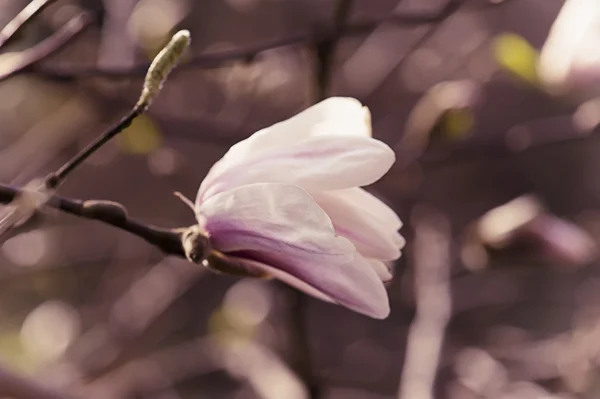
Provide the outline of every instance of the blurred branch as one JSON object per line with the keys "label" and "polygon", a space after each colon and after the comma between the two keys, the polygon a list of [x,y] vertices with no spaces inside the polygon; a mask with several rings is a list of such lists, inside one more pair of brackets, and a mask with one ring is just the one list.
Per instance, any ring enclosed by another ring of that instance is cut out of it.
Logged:
{"label": "blurred branch", "polygon": [[57,0],[33,0],[6,25],[0,32],[0,48],[24,25],[30,20],[36,16],[48,6],[55,2]]}
{"label": "blurred branch", "polygon": [[446,327],[451,314],[450,269],[450,241],[449,222],[445,216],[433,210],[424,208],[418,210],[415,216],[414,265],[416,300],[416,316],[410,328],[408,336],[405,359],[398,395],[398,399],[434,399],[433,388]]}
{"label": "blurred branch", "polygon": [[293,288],[285,287],[289,294],[289,301],[293,304],[290,314],[290,326],[289,331],[293,354],[295,370],[305,385],[310,399],[319,399],[322,395],[322,388],[313,372],[308,325],[307,303],[309,299],[305,294],[300,292]]}
{"label": "blurred branch", "polygon": [[[71,19],[55,33],[48,38],[33,46],[23,51],[0,54],[0,80],[7,78],[29,66],[34,63],[38,62],[55,53],[67,44],[91,24],[93,20],[88,12],[81,12]],[[8,34],[4,29],[0,34],[0,47],[14,33],[9,30]],[[6,26],[16,30],[19,26],[12,28],[10,24]]]}
{"label": "blurred branch", "polygon": [[125,68],[133,66],[135,64],[137,45],[135,38],[129,34],[130,25],[130,21],[135,10],[139,5],[138,0],[102,0],[104,15],[96,64],[99,68],[106,67],[118,67]]}
{"label": "blurred branch", "polygon": [[[388,23],[403,26],[413,26],[438,23],[444,20],[454,13],[465,0],[449,0],[441,9],[433,12],[421,12],[394,14],[352,23],[342,26],[335,26],[314,31],[301,33],[284,38],[270,41],[265,43],[243,48],[198,55],[187,62],[185,67],[193,67],[206,69],[217,68],[236,60],[246,60],[250,61],[262,52],[286,46],[333,41],[343,37],[364,35],[369,33],[383,23]],[[143,75],[150,64],[143,64],[128,68],[66,67],[53,67],[38,64],[29,69],[48,78],[65,80],[96,76],[113,77],[126,77]],[[341,7],[338,15],[343,16],[345,12]]]}
{"label": "blurred branch", "polygon": [[[570,130],[564,129],[551,137],[541,133],[547,133],[547,130],[535,129],[531,124],[549,121],[560,118],[568,118],[573,114],[569,111],[551,116],[546,116],[525,122],[513,124],[509,129],[504,128],[500,131],[488,131],[490,140],[477,140],[461,142],[461,146],[448,146],[443,150],[451,152],[443,159],[423,160],[423,164],[428,164],[428,170],[432,171],[442,168],[455,167],[462,164],[476,162],[482,159],[489,160],[516,158],[523,156],[529,156],[533,153],[547,151],[560,147],[565,149],[570,145],[581,145],[588,146],[600,139],[600,131],[598,127],[584,134],[578,134]],[[516,150],[507,143],[506,132],[519,127],[524,127],[538,133],[525,138],[530,141],[525,148]]]}
{"label": "blurred branch", "polygon": [[316,79],[317,81],[317,101],[325,100],[327,94],[327,90],[333,66],[333,59],[338,42],[344,29],[345,25],[353,6],[353,0],[338,0],[335,12],[333,24],[334,34],[331,38],[326,39],[316,43],[317,63]]}
{"label": "blurred branch", "polygon": [[547,380],[560,378],[569,391],[580,394],[590,388],[593,383],[600,360],[597,355],[600,349],[600,321],[598,317],[597,300],[578,308],[574,317],[574,325],[571,331],[558,334],[546,339],[535,341],[528,339],[511,343],[502,342],[489,347],[488,351],[501,361],[511,364],[510,374],[514,379]]}
{"label": "blurred branch", "polygon": [[43,387],[34,381],[19,375],[15,374],[8,370],[0,366],[0,397],[8,397],[16,399],[66,399],[70,396],[62,395],[48,388]]}
{"label": "blurred branch", "polygon": [[[127,359],[127,355],[146,337],[148,332],[158,319],[162,315],[183,295],[205,275],[205,269],[191,266],[186,262],[167,258],[155,266],[134,282],[130,286],[111,306],[107,320],[95,324],[73,344],[64,358],[58,361],[57,365],[71,365],[87,378],[96,378],[107,373],[112,374],[111,369]],[[47,370],[46,378],[52,378],[59,368],[51,367]],[[194,364],[199,365],[201,360],[196,358]],[[142,303],[138,300],[142,297],[146,298]],[[170,325],[166,329],[177,328]],[[153,292],[149,297],[144,294]]]}
{"label": "blurred branch", "polygon": [[596,258],[598,250],[597,245],[591,235],[575,224],[553,214],[533,195],[523,195],[488,211],[477,220],[472,231],[466,241],[463,250],[469,251],[471,255],[475,255],[473,251],[484,251],[473,257],[465,253],[462,260],[466,268],[473,270],[479,270],[486,267],[489,259],[488,250],[492,251],[493,257],[498,260],[500,256],[516,257],[523,259],[544,259],[562,266],[582,266],[591,262]]}

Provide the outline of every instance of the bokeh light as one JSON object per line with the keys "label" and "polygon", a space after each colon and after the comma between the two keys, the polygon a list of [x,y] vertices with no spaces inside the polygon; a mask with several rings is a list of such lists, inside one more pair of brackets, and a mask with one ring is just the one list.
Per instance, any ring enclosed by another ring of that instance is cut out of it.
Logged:
{"label": "bokeh light", "polygon": [[56,301],[49,301],[43,303],[32,311],[27,317],[23,323],[20,334],[23,345],[29,355],[39,361],[50,361],[55,359],[62,355],[69,346],[78,336],[80,329],[80,319],[77,311],[67,304]]}

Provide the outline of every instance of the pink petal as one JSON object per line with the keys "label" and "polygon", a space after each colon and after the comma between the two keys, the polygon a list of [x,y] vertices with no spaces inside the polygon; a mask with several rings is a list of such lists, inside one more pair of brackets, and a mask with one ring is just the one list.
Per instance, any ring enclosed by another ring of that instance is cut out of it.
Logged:
{"label": "pink petal", "polygon": [[386,282],[392,280],[393,276],[393,275],[389,267],[383,262],[379,260],[373,259],[367,259],[367,261],[372,267],[375,271],[381,280],[381,281]]}
{"label": "pink petal", "polygon": [[325,262],[342,263],[349,262],[354,258],[356,250],[352,243],[345,238],[336,236],[331,220],[306,191],[296,185],[277,183],[258,183],[239,187],[213,196],[196,208],[199,220],[210,234],[213,245],[223,252],[248,251],[262,251],[284,253],[289,256],[300,257],[312,261],[316,260]]}
{"label": "pink petal", "polygon": [[[361,189],[345,190],[313,193],[313,197],[319,205],[330,217],[338,234],[351,240],[359,252],[365,257],[383,260],[394,260],[400,258],[400,250],[404,245],[404,241],[397,231],[400,221],[392,210],[380,201]],[[388,218],[386,220],[382,219],[383,214]]]}
{"label": "pink petal", "polygon": [[342,305],[373,317],[386,317],[389,312],[389,305],[385,288],[375,270],[356,250],[350,241],[345,238],[337,236],[329,218],[306,191],[295,185],[275,183],[259,183],[239,187],[213,196],[197,208],[198,218],[209,233],[214,247],[226,253],[252,253],[252,260],[265,263],[304,282]]}
{"label": "pink petal", "polygon": [[386,224],[389,228],[398,231],[403,225],[403,224],[396,212],[378,198],[364,189],[355,187],[353,188],[331,192],[328,193],[335,196],[342,197],[346,200],[353,203],[362,208],[374,218],[378,220],[381,223]]}
{"label": "pink petal", "polygon": [[292,147],[254,159],[250,162],[235,166],[223,172],[214,180],[210,173],[201,185],[196,202],[200,202],[213,195],[246,184],[266,182],[279,182],[296,184],[310,191],[335,190],[371,184],[381,178],[390,168],[395,160],[395,153],[385,144],[371,138],[356,136],[342,138],[332,135],[308,138]]}
{"label": "pink petal", "polygon": [[[333,97],[324,100],[310,107],[288,119],[258,131],[248,138],[232,146],[214,169],[227,169],[234,165],[244,163],[250,158],[260,158],[270,152],[292,147],[298,142],[316,135],[331,134],[354,135],[371,137],[370,111],[356,99],[343,97]],[[324,126],[330,128],[325,131]]]}
{"label": "pink petal", "polygon": [[257,269],[268,273],[272,276],[315,298],[338,304],[356,312],[378,319],[385,319],[390,313],[389,298],[381,280],[375,273],[375,269],[358,254],[355,259],[347,264],[339,265],[324,264],[316,265],[312,263],[298,262],[299,259],[274,256],[261,262],[257,260],[245,257],[231,256],[231,258],[251,269]]}
{"label": "pink petal", "polygon": [[279,280],[315,298],[330,303],[337,303],[334,299],[294,276],[274,267],[258,261],[234,256],[228,256],[229,259],[242,265],[246,268],[256,271],[261,271],[266,273],[270,276]]}
{"label": "pink petal", "polygon": [[262,130],[243,141],[236,144],[211,169],[201,185],[197,197],[197,203],[214,194],[240,185],[258,182],[287,182],[297,184],[308,189],[331,190],[371,184],[388,171],[395,159],[393,151],[385,144],[370,137],[370,113],[357,100],[346,98],[330,98],[310,108],[288,120]]}

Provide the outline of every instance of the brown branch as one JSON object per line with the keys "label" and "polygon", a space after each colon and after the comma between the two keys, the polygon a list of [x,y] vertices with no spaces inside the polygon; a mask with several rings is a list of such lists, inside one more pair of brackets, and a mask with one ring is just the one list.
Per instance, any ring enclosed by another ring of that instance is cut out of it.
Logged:
{"label": "brown branch", "polygon": [[[162,228],[142,223],[130,217],[125,207],[121,204],[109,201],[88,200],[86,201],[69,198],[53,194],[45,205],[68,214],[87,219],[99,221],[112,226],[131,233],[141,238],[160,249],[167,254],[181,257],[185,257],[185,253],[182,245],[182,231],[178,229],[170,229]],[[0,203],[7,204],[12,202],[15,197],[24,193],[21,189],[2,184],[0,184]]]}

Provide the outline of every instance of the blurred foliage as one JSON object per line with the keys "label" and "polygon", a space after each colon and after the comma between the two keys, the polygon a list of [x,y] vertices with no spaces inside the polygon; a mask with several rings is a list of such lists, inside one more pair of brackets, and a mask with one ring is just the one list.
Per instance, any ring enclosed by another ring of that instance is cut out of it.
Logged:
{"label": "blurred foliage", "polygon": [[473,128],[475,123],[475,116],[472,110],[468,109],[459,109],[447,111],[440,122],[440,128],[443,133],[444,131],[444,136],[454,140],[459,140],[464,139],[469,136],[469,134],[473,132]]}
{"label": "blurred foliage", "polygon": [[32,372],[41,365],[37,362],[30,356],[27,353],[23,347],[19,331],[7,331],[0,334],[0,361],[10,366],[19,371],[28,373]]}
{"label": "blurred foliage", "polygon": [[134,120],[130,127],[117,137],[117,144],[120,149],[126,153],[138,155],[143,154],[147,154],[155,150],[161,146],[162,142],[162,135],[157,126],[149,116],[143,115]]}
{"label": "blurred foliage", "polygon": [[493,48],[495,59],[503,68],[524,81],[534,85],[538,85],[539,81],[536,68],[539,51],[532,47],[526,39],[516,34],[511,34],[505,33],[496,37],[493,44]]}

